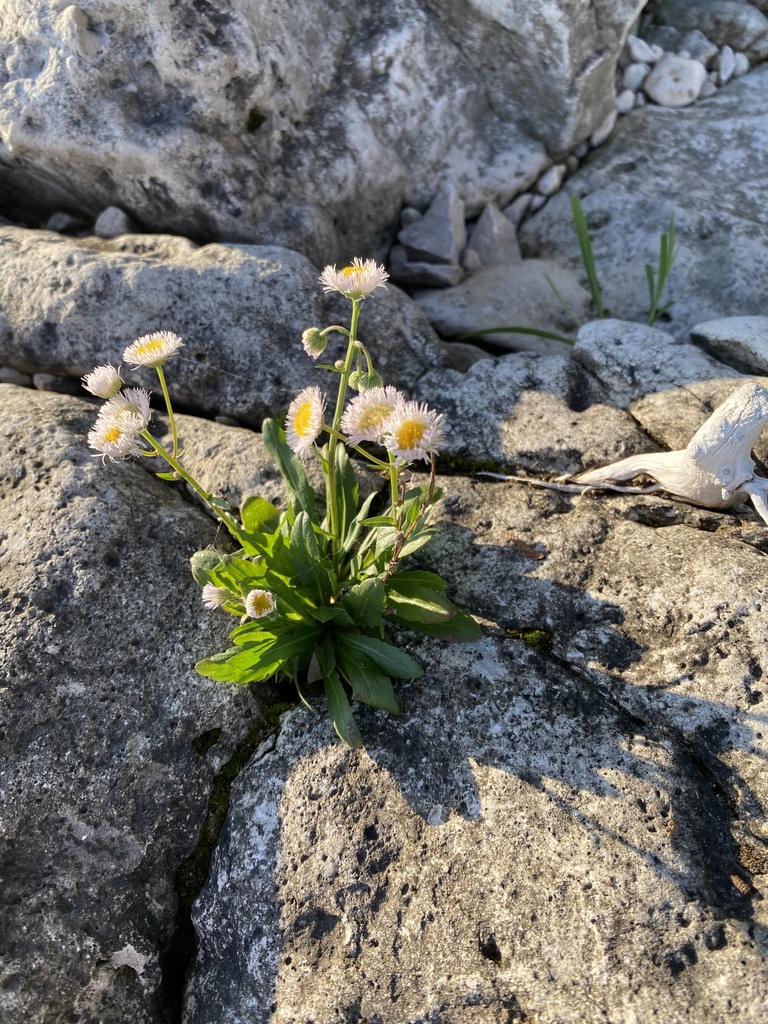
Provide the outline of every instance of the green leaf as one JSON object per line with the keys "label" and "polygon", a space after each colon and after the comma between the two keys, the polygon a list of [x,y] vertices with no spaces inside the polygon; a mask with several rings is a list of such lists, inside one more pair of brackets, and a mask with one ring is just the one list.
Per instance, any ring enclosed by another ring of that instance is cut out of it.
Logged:
{"label": "green leaf", "polygon": [[355,625],[362,629],[375,628],[379,626],[384,611],[386,594],[383,582],[377,578],[369,578],[353,586],[341,599],[341,604],[348,613]]}
{"label": "green leaf", "polygon": [[[282,633],[263,631],[253,635],[253,642],[241,647],[237,647],[199,662],[195,667],[200,674],[217,680],[241,683],[260,681],[272,675],[287,661],[308,651],[310,655],[319,630],[302,628]],[[232,633],[233,639],[238,631]]]}
{"label": "green leaf", "polygon": [[388,589],[396,589],[401,593],[408,594],[409,588],[426,586],[440,592],[444,591],[446,587],[445,581],[438,574],[423,570],[410,570],[399,572],[389,580],[387,585]]}
{"label": "green leaf", "polygon": [[334,648],[329,635],[326,635],[321,643],[315,649],[323,678],[329,713],[338,736],[351,747],[358,749],[363,746],[362,738],[352,715],[350,705],[336,669]]}
{"label": "green leaf", "polygon": [[430,623],[414,623],[395,616],[390,620],[405,628],[423,633],[431,637],[443,639],[450,642],[472,642],[482,638],[482,632],[479,626],[471,616],[458,611],[452,618],[444,622]]}
{"label": "green leaf", "polygon": [[213,550],[207,549],[195,552],[190,559],[191,571],[194,579],[201,587],[206,584],[212,582],[211,573],[215,571],[221,566],[222,560],[222,555]]}
{"label": "green leaf", "polygon": [[581,203],[578,196],[574,195],[570,197],[573,221],[581,252],[582,260],[589,284],[593,302],[598,318],[604,318],[605,314],[602,302],[601,291],[597,276],[589,231]]}
{"label": "green leaf", "polygon": [[314,491],[308,481],[306,475],[299,459],[286,443],[284,432],[274,420],[268,418],[262,424],[262,438],[265,447],[275,463],[283,478],[290,504],[295,511],[305,511],[313,522],[317,522]]}
{"label": "green leaf", "polygon": [[463,334],[454,340],[458,342],[464,340],[482,336],[488,334],[506,333],[526,335],[545,338],[562,342],[571,345],[575,344],[573,339],[563,335],[529,327],[517,326],[503,326],[505,327],[488,328]]}
{"label": "green leaf", "polygon": [[260,496],[252,495],[246,499],[241,508],[241,518],[244,529],[250,533],[265,533],[272,534],[276,532],[280,524],[280,512],[273,504]]}
{"label": "green leaf", "polygon": [[370,659],[360,651],[352,651],[342,646],[337,646],[336,653],[339,669],[352,688],[352,698],[377,708],[396,714],[400,713],[400,706],[395,695],[390,679],[380,671]]}
{"label": "green leaf", "polygon": [[367,636],[348,633],[343,633],[336,636],[336,647],[362,653],[368,657],[388,675],[397,678],[419,678],[423,673],[423,669],[414,659],[388,642]]}
{"label": "green leaf", "polygon": [[306,588],[312,595],[318,605],[327,604],[332,592],[332,581],[329,572],[329,565],[320,549],[311,521],[306,512],[302,511],[297,516],[290,534],[290,551],[299,585]]}
{"label": "green leaf", "polygon": [[346,555],[351,551],[361,532],[367,514],[373,501],[376,496],[376,492],[372,492],[363,502],[347,533],[342,546],[342,550]]}
{"label": "green leaf", "polygon": [[400,593],[396,590],[388,590],[388,603],[394,610],[398,618],[413,623],[434,623],[448,621],[456,614],[456,610],[448,598],[428,587],[412,587],[406,594]]}

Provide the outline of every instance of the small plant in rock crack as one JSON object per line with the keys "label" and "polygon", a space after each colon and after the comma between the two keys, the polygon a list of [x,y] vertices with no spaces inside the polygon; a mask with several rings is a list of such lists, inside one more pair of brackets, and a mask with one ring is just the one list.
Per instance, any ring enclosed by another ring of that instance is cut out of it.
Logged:
{"label": "small plant in rock crack", "polygon": [[[186,480],[231,533],[238,548],[232,555],[202,550],[192,557],[192,572],[208,609],[221,608],[240,621],[231,634],[235,646],[198,663],[197,670],[206,677],[234,683],[257,683],[279,672],[293,680],[303,701],[303,683],[322,679],[333,724],[339,736],[354,748],[363,744],[351,711],[350,698],[396,714],[400,711],[391,680],[422,675],[420,664],[393,644],[386,627],[393,624],[448,640],[473,640],[481,636],[476,622],[447,599],[444,580],[432,572],[401,569],[401,561],[430,540],[429,511],[441,494],[435,484],[435,456],[444,439],[443,416],[383,384],[368,349],[356,336],[363,301],[386,282],[387,273],[373,261],[355,259],[350,267],[326,267],[320,279],[325,291],[338,291],[352,302],[350,325],[306,329],[301,340],[306,353],[316,359],[326,350],[329,333],[346,337],[346,356],[332,365],[319,364],[338,378],[332,416],[326,417],[327,397],[317,385],[304,389],[289,405],[285,431],[271,418],[261,427],[264,444],[283,477],[288,501],[284,511],[259,496],[247,498],[237,519],[225,501],[207,493],[182,466],[176,423],[162,366],[183,345],[179,337],[167,331],[144,336],[125,349],[125,362],[156,368],[170,421],[171,446],[169,451],[149,433],[150,395],[144,389],[126,388],[113,366],[101,366],[82,380],[86,389],[106,400],[89,435],[89,444],[102,456],[116,461],[134,455],[163,458],[171,469],[162,478]],[[351,450],[388,479],[388,505],[376,513],[377,491],[362,499],[349,455]],[[301,459],[318,458],[324,475],[326,512],[322,519]],[[430,464],[429,482],[411,487],[409,466],[418,460]]]}
{"label": "small plant in rock crack", "polygon": [[[669,275],[677,255],[674,216],[672,212],[667,231],[660,236],[658,264],[655,271],[650,263],[644,267],[649,294],[649,313],[646,323],[652,327],[674,304],[673,299],[661,306],[661,298]],[[590,233],[579,197],[574,194],[571,198],[571,206],[574,228],[579,244],[582,262],[589,286],[593,306],[598,319],[606,318],[608,314],[605,309],[595,263]],[[503,334],[508,333],[535,336],[572,345],[573,339],[565,335],[524,326],[506,326],[475,331],[461,335],[455,340],[460,341],[492,334]],[[583,326],[583,322],[560,292],[550,277],[545,275],[553,294],[577,329]]]}

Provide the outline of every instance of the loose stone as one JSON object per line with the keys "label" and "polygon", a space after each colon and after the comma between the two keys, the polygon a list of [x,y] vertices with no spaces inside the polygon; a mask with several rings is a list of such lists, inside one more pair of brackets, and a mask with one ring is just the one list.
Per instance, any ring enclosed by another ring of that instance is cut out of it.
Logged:
{"label": "loose stone", "polygon": [[590,138],[590,146],[594,148],[600,145],[608,139],[612,133],[616,123],[617,117],[617,111],[614,109],[597,128]]}
{"label": "loose stone", "polygon": [[650,64],[640,62],[631,64],[624,70],[623,78],[622,82],[624,89],[629,89],[635,92],[639,89],[650,70]]}
{"label": "loose stone", "polygon": [[630,35],[627,40],[626,48],[631,58],[634,62],[641,62],[649,64],[653,63],[658,59],[654,54],[653,48],[640,38],[636,36]]}
{"label": "loose stone", "polygon": [[98,237],[107,239],[117,237],[121,235],[135,233],[137,229],[128,215],[118,207],[110,206],[103,210],[94,224],[94,232]]}
{"label": "loose stone", "polygon": [[544,173],[538,180],[535,187],[538,193],[545,196],[550,196],[555,194],[560,188],[566,172],[566,166],[563,164],[555,164]]}
{"label": "loose stone", "polygon": [[699,95],[699,99],[703,100],[712,96],[718,91],[716,86],[708,77],[702,85]]}
{"label": "loose stone", "polygon": [[746,54],[742,52],[737,52],[734,56],[734,67],[733,78],[739,78],[748,73],[750,69],[750,65],[749,60]]}
{"label": "loose stone", "polygon": [[503,264],[518,263],[522,260],[515,227],[493,204],[488,204],[471,233],[465,253],[464,266],[468,271],[478,268],[468,264],[469,253],[474,253],[481,266],[488,266]]}
{"label": "loose stone", "polygon": [[689,58],[699,61],[709,69],[718,54],[718,47],[699,30],[695,29],[684,35],[680,41],[680,48],[677,55],[683,57],[683,51],[687,52]]}
{"label": "loose stone", "polygon": [[533,197],[529,191],[516,197],[502,212],[505,217],[516,227],[520,225],[530,208]]}
{"label": "loose stone", "polygon": [[720,76],[720,82],[722,86],[727,83],[733,75],[736,67],[735,56],[733,49],[730,46],[726,45],[722,47],[717,64]]}
{"label": "loose stone", "polygon": [[698,98],[703,83],[707,75],[706,70],[700,62],[692,60],[686,60],[667,53],[658,63],[649,74],[643,84],[643,88],[648,97],[661,106],[676,108],[688,106]]}
{"label": "loose stone", "polygon": [[457,264],[459,255],[464,246],[466,236],[464,214],[464,205],[455,186],[448,183],[440,189],[428,210],[422,218],[402,229],[398,235],[398,239],[406,249],[408,259],[433,263]]}
{"label": "loose stone", "polygon": [[616,110],[619,115],[623,115],[627,114],[633,109],[635,102],[635,93],[630,89],[626,89],[620,93],[616,101]]}

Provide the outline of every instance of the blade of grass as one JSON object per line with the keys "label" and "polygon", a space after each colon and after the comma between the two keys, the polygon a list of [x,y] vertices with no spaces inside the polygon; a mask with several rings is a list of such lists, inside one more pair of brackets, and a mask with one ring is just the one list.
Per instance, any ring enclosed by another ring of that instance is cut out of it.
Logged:
{"label": "blade of grass", "polygon": [[504,326],[506,327],[491,328],[464,334],[452,340],[457,342],[490,334],[508,333],[528,335],[539,337],[562,342],[569,345],[574,345],[574,340],[566,336],[534,328],[518,326]]}
{"label": "blade of grass", "polygon": [[584,213],[578,196],[574,195],[571,198],[571,206],[574,225],[580,247],[582,259],[590,288],[594,305],[598,318],[604,318],[605,314],[600,287],[597,276],[590,236]]}

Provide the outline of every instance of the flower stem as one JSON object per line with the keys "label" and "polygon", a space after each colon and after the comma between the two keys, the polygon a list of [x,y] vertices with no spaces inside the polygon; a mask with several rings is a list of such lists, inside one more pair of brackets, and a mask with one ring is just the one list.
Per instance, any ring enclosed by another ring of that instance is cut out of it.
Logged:
{"label": "flower stem", "polygon": [[141,435],[150,445],[156,454],[164,459],[178,475],[181,479],[185,480],[202,499],[221,521],[235,538],[239,539],[241,528],[235,519],[216,503],[214,496],[205,491],[201,486],[181,465],[173,455],[166,451],[147,430],[143,430]]}
{"label": "flower stem", "polygon": [[332,537],[331,546],[334,555],[338,552],[342,539],[338,536],[339,528],[339,511],[337,505],[335,463],[335,454],[340,438],[339,429],[344,407],[349,377],[351,372],[353,359],[359,350],[355,344],[357,327],[362,299],[353,299],[350,328],[348,336],[348,347],[341,373],[334,416],[331,426],[327,460],[328,465],[327,476],[327,506]]}
{"label": "flower stem", "polygon": [[156,369],[161,385],[171,428],[173,448],[172,455],[174,459],[178,457],[178,438],[176,421],[172,407],[166,380],[162,366],[157,366]]}

